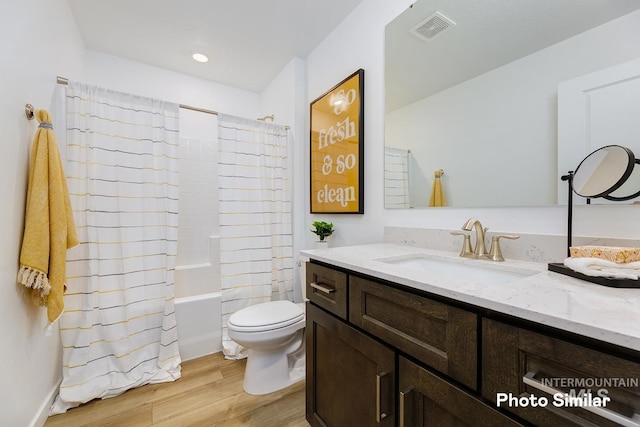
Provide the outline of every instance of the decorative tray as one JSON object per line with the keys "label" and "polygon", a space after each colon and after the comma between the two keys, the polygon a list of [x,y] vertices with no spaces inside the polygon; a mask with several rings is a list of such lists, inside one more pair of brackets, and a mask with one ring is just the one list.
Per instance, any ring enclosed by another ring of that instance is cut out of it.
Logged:
{"label": "decorative tray", "polygon": [[625,288],[640,288],[640,280],[611,278],[590,276],[575,271],[567,267],[562,263],[548,263],[548,270],[554,272],[562,274],[608,287]]}

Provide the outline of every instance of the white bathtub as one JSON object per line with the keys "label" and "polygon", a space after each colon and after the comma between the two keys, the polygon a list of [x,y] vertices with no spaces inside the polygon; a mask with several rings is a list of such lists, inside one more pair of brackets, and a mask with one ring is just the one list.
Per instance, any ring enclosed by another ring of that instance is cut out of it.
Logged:
{"label": "white bathtub", "polygon": [[222,327],[221,304],[221,292],[211,293],[179,298],[175,298],[175,308],[180,354],[183,361],[222,351]]}

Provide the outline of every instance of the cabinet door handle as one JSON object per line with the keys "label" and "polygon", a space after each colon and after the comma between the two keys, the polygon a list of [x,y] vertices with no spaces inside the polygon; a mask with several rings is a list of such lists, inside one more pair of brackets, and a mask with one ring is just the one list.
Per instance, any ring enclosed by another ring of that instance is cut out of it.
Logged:
{"label": "cabinet door handle", "polygon": [[413,388],[409,388],[409,389],[402,391],[399,392],[399,427],[406,427],[406,420],[405,422],[406,414],[406,405],[405,401],[407,395],[413,392]]}
{"label": "cabinet door handle", "polygon": [[[580,408],[619,424],[628,427],[640,427],[640,414],[634,414],[633,419],[602,407],[590,406],[582,406]],[[528,372],[523,378],[523,383],[551,395],[555,395],[557,393],[564,395],[562,391],[550,387],[535,379],[536,372]]]}
{"label": "cabinet door handle", "polygon": [[335,292],[335,289],[327,287],[317,283],[318,282],[311,282],[310,285],[311,287],[320,291],[327,294],[330,294]]}
{"label": "cabinet door handle", "polygon": [[382,412],[382,397],[383,399],[382,392],[382,379],[388,375],[388,373],[384,372],[376,375],[376,422],[379,423],[387,417],[386,413]]}

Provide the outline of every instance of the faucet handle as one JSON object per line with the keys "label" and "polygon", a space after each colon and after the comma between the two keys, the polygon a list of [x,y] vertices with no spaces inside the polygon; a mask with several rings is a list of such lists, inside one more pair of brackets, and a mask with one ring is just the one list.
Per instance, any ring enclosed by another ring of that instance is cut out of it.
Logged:
{"label": "faucet handle", "polygon": [[450,234],[452,235],[456,235],[463,236],[464,238],[463,245],[460,253],[459,256],[464,257],[473,257],[473,251],[471,247],[470,234],[464,232],[458,231],[451,231]]}
{"label": "faucet handle", "polygon": [[497,235],[492,237],[492,242],[489,254],[489,258],[494,261],[498,261],[501,262],[505,260],[502,254],[501,249],[499,242],[499,238],[504,238],[514,240],[519,238],[521,236],[515,235]]}

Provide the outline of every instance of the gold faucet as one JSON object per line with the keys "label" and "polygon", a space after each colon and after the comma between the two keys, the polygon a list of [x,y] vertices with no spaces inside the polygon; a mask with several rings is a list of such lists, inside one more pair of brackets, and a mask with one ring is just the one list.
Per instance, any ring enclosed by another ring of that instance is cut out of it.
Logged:
{"label": "gold faucet", "polygon": [[502,238],[510,239],[514,240],[520,237],[516,235],[497,235],[493,236],[490,251],[488,256],[490,260],[501,262],[505,260],[502,254],[501,248],[499,243],[499,239]]}
{"label": "gold faucet", "polygon": [[474,254],[473,255],[473,251],[471,247],[470,239],[470,235],[467,233],[459,231],[451,231],[450,234],[453,235],[458,235],[463,236],[464,239],[463,244],[461,251],[459,255],[461,257],[472,258]]}
{"label": "gold faucet", "polygon": [[475,227],[476,237],[475,246],[473,252],[473,258],[477,258],[488,259],[490,254],[486,251],[485,240],[485,233],[489,228],[483,228],[479,220],[474,218],[470,218],[462,227],[463,230],[470,231]]}

